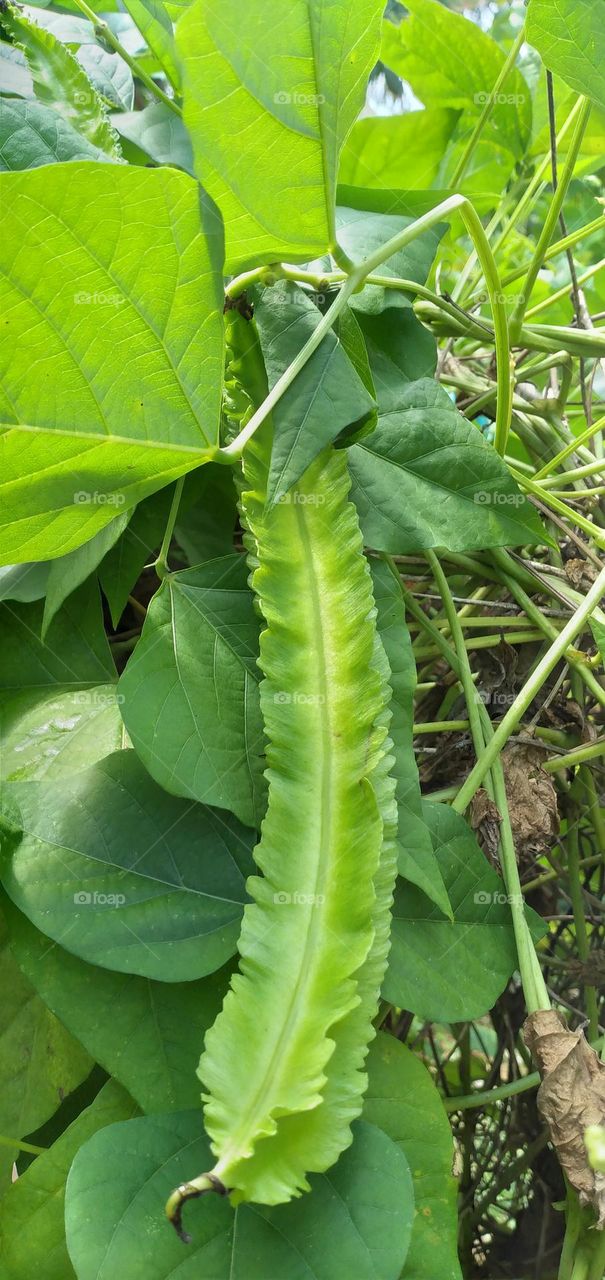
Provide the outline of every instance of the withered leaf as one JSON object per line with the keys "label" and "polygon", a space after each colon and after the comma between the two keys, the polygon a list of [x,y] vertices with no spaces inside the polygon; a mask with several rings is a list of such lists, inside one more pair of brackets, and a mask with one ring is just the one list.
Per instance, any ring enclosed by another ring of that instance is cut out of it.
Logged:
{"label": "withered leaf", "polygon": [[585,1130],[590,1126],[605,1124],[605,1065],[587,1042],[583,1032],[570,1030],[561,1014],[554,1010],[540,1010],[528,1016],[523,1029],[524,1038],[543,1077],[537,1096],[538,1108],[545,1122],[562,1167],[570,1183],[577,1192],[582,1205],[591,1205],[595,1211],[599,1228],[605,1227],[605,1175],[593,1170],[589,1164],[584,1139]]}
{"label": "withered leaf", "polygon": [[542,768],[543,752],[530,743],[509,746],[502,754],[501,758],[504,775],[514,842],[520,862],[532,861],[550,849],[559,829],[559,819],[556,790],[550,777]]}
{"label": "withered leaf", "polygon": [[476,834],[479,845],[492,865],[499,869],[498,851],[500,830],[502,818],[496,805],[484,788],[479,788],[470,804],[469,815],[470,823]]}

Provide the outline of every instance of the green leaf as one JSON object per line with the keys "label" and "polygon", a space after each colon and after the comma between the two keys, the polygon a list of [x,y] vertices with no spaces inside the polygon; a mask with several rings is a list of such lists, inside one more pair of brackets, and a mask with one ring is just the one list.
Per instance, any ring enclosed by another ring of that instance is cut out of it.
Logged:
{"label": "green leaf", "polygon": [[161,102],[155,102],[142,110],[119,114],[112,117],[112,123],[121,136],[137,146],[159,165],[166,164],[180,168],[189,173],[193,174],[193,156],[190,138],[180,118]]}
{"label": "green leaf", "polygon": [[[356,122],[343,149],[338,182],[358,187],[376,187],[391,190],[404,189],[425,189],[431,186],[437,177],[444,153],[452,135],[459,113],[449,109],[434,108],[421,113],[412,112],[402,115],[364,118]],[[433,204],[437,205],[438,199],[434,198]]]}
{"label": "green leaf", "polygon": [[42,628],[43,639],[50,624],[66,599],[88,578],[94,573],[104,557],[124,531],[128,522],[128,511],[117,516],[91,539],[67,555],[52,561],[47,583],[46,598]]}
{"label": "green leaf", "polygon": [[[220,967],[235,951],[246,894],[245,879],[252,867],[250,852],[254,836],[233,818],[168,796],[147,776],[133,751],[122,751],[78,774],[60,780],[6,784],[3,790],[11,810],[9,822],[14,831],[7,843],[4,883],[12,900],[42,932],[90,963],[163,981],[186,981],[204,976]],[[12,820],[13,806],[20,808],[20,818]]]}
{"label": "green leaf", "polygon": [[5,393],[0,399],[3,507],[0,558],[7,562],[55,557],[73,550],[116,516],[116,508],[128,507],[206,460],[217,443],[222,363],[222,322],[221,233],[217,215],[192,179],[173,170],[146,170],[111,165],[71,164],[0,176],[3,217],[0,264],[3,312],[0,372]]}
{"label": "green leaf", "polygon": [[225,968],[204,979],[182,983],[160,982],[93,967],[54,944],[50,946],[47,938],[8,902],[7,915],[12,949],[19,966],[45,1003],[104,1069],[121,1082],[145,1112],[170,1111],[199,1105],[199,1087],[196,1070],[205,1033],[218,1014],[229,976]]}
{"label": "green leaf", "polygon": [[[460,130],[462,136],[469,135],[492,91],[505,62],[505,54],[494,40],[475,22],[446,8],[435,0],[410,0],[406,7],[411,15],[398,26],[386,20],[383,25],[382,61],[411,84],[415,93],[427,107],[456,109],[463,112]],[[518,70],[512,69],[486,123],[483,137],[490,148],[495,148],[503,160],[503,179],[510,173],[513,161],[522,157],[531,131],[531,98],[528,86]],[[503,152],[510,156],[507,162]]]}
{"label": "green leaf", "polygon": [[240,820],[252,826],[259,824],[265,807],[264,762],[264,736],[258,689],[260,674],[257,664],[259,623],[248,584],[248,572],[244,556],[233,554],[166,577],[149,607],[142,636],[119,682],[123,718],[134,746],[150,774],[169,792],[232,810]]}
{"label": "green leaf", "polygon": [[0,1203],[0,1238],[2,1242],[4,1280],[31,1280],[32,1274],[38,1274],[46,1280],[68,1280],[75,1275],[70,1262],[65,1239],[64,1214],[65,1185],[71,1164],[79,1149],[95,1134],[107,1126],[130,1119],[138,1110],[123,1088],[111,1080],[102,1089],[91,1105],[82,1112],[48,1150],[36,1159],[11,1187]]}
{"label": "green leaf", "polygon": [[124,729],[119,709],[115,684],[105,684],[85,689],[53,687],[46,689],[21,689],[4,695],[0,709],[0,730],[2,742],[0,757],[0,778],[4,781],[38,781],[47,777],[55,779],[77,773],[123,747]]}
{"label": "green leaf", "polygon": [[34,562],[0,567],[0,600],[14,600],[27,603],[43,598],[45,594],[47,581],[50,567],[48,562]]}
{"label": "green leaf", "polygon": [[71,596],[53,620],[44,642],[41,638],[43,606],[40,602],[25,604],[6,603],[0,606],[0,648],[3,658],[0,688],[19,690],[26,688],[89,683],[95,685],[116,679],[116,673],[103,625],[101,602],[97,585],[91,581],[86,583]]}
{"label": "green leaf", "polygon": [[[483,1016],[495,1004],[517,964],[517,957],[511,915],[503,882],[487,861],[465,820],[445,805],[424,803],[424,815],[433,835],[434,848],[454,914],[453,921],[448,919],[414,886],[399,882],[393,909],[392,944],[388,974],[383,987],[383,997],[399,1007],[411,1010],[423,1019],[447,1022],[470,1020]],[[527,919],[535,929],[543,923],[530,911]]]}
{"label": "green leaf", "polygon": [[[336,209],[339,243],[354,262],[359,263],[391,238],[407,229],[415,219],[397,214],[387,214],[340,206]],[[445,225],[440,226],[419,236],[380,266],[380,276],[404,278],[423,284],[429,275]],[[350,305],[358,315],[379,315],[386,309],[411,310],[412,299],[402,292],[375,285],[367,285],[351,297]]]}
{"label": "green leaf", "polygon": [[451,1128],[439,1094],[424,1064],[396,1039],[381,1032],[371,1047],[368,1060],[369,1084],[364,1107],[364,1118],[384,1131],[403,1150],[412,1172],[416,1210],[410,1247],[401,1277],[404,1280],[463,1280],[457,1255],[457,1186],[452,1174],[454,1152]]}
{"label": "green leaf", "polygon": [[[236,494],[232,473],[224,466],[211,463],[187,478],[175,530],[175,538],[191,567],[201,563],[233,553],[234,532],[237,524]],[[187,507],[188,493],[193,499]]]}
{"label": "green leaf", "polygon": [[[266,261],[310,259],[335,244],[334,207],[339,150],[364,101],[367,78],[377,57],[381,6],[373,0],[360,0],[352,6],[345,0],[279,0],[279,4],[243,6],[234,0],[195,0],[179,24],[177,41],[183,64],[185,120],[193,142],[196,172],[221,209],[225,222],[229,271]],[[225,131],[225,102],[229,103],[229,130]],[[276,165],[287,180],[276,180]]]}
{"label": "green leaf", "polygon": [[278,1280],[342,1280],[344,1275],[360,1280],[398,1280],[408,1247],[413,1209],[410,1174],[403,1153],[382,1131],[359,1121],[354,1144],[328,1174],[314,1176],[311,1194],[278,1209],[241,1206],[234,1211],[225,1199],[210,1195],[187,1211],[194,1240],[186,1256],[174,1232],[155,1227],[169,1189],[209,1163],[208,1141],[201,1135],[198,1112],[182,1112],[170,1116],[146,1117],[115,1125],[96,1135],[76,1156],[67,1183],[66,1224],[69,1252],[79,1280],[108,1280],[117,1274],[129,1278],[152,1268],[155,1280],[176,1280],[176,1276],[212,1276],[212,1280]]}
{"label": "green leaf", "polygon": [[131,69],[118,53],[111,53],[95,44],[83,44],[78,51],[77,59],[97,92],[107,103],[121,111],[130,111],[134,103],[134,82]]}
{"label": "green leaf", "polygon": [[8,171],[29,169],[58,162],[90,160],[103,160],[103,153],[85,138],[66,120],[54,110],[36,101],[24,100],[13,100],[2,98],[0,102],[0,170]]}
{"label": "green leaf", "polygon": [[390,705],[392,716],[389,733],[393,742],[394,762],[392,772],[396,780],[396,795],[399,817],[397,844],[399,872],[402,876],[415,884],[447,915],[452,914],[441,871],[434,852],[430,832],[424,819],[418,775],[413,748],[413,721],[416,668],[400,589],[387,564],[372,562],[373,588],[377,611],[377,627],[389,661],[393,694]]}
{"label": "green leaf", "polygon": [[575,91],[589,97],[601,108],[605,108],[605,86],[603,78],[603,64],[605,57],[605,0],[557,0],[556,5],[550,0],[530,0],[527,15],[527,39],[538,50],[546,67],[557,74]]}
{"label": "green leaf", "polygon": [[397,554],[409,553],[430,547],[444,547],[454,551],[537,542],[544,540],[537,512],[519,490],[496,451],[483,438],[478,429],[461,416],[444,390],[436,383],[424,380],[400,389],[398,408],[381,414],[376,432],[349,449],[349,462],[353,483],[352,495],[357,505],[366,543],[374,548]]}
{"label": "green leaf", "polygon": [[165,4],[160,0],[124,0],[125,6],[150,49],[157,59],[166,76],[175,90],[179,93],[181,79],[179,63],[176,55],[173,26]]}
{"label": "green leaf", "polygon": [[119,159],[121,155],[117,136],[109,122],[102,102],[85,72],[74,56],[50,30],[45,30],[35,22],[28,19],[22,11],[11,8],[3,12],[2,21],[24,52],[33,80],[35,96],[42,103],[55,109],[95,147],[111,160]]}
{"label": "green leaf", "polygon": [[[93,1066],[92,1059],[41,1001],[17,966],[8,944],[4,922],[0,918],[0,983],[3,995],[0,1013],[0,1133],[4,1136],[18,1139],[34,1132],[56,1112],[64,1098],[86,1078]],[[17,1151],[8,1148],[10,1161],[16,1159]]]}
{"label": "green leaf", "polygon": [[[267,496],[269,502],[286,500],[289,491],[325,446],[333,441],[346,427],[362,425],[375,410],[375,401],[364,385],[335,334],[330,331],[273,410],[274,436]],[[255,315],[270,389],[287,368],[320,322],[321,313],[304,291],[288,281],[279,281],[274,287],[262,291]]]}

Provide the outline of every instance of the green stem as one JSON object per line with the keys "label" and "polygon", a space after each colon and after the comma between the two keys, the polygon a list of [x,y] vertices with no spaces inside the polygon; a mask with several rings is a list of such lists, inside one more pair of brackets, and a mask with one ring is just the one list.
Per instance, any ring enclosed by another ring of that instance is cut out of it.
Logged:
{"label": "green stem", "polygon": [[170,571],[168,563],[168,556],[181,501],[184,483],[184,476],[177,480],[162,544],[155,565],[155,570],[158,577],[163,580]]}
{"label": "green stem", "polygon": [[[578,809],[573,805],[568,812],[572,821],[567,833],[567,864],[570,895],[574,919],[578,957],[584,965],[588,959],[590,950],[579,865],[579,852]],[[586,1009],[589,1020],[589,1039],[594,1039],[598,1034],[598,1007],[595,986],[583,981]]]}
{"label": "green stem", "polygon": [[180,107],[157,85],[153,79],[128,52],[111,30],[107,22],[98,16],[85,0],[74,0],[77,7],[91,21],[97,34],[119,55],[130,68],[135,76],[143,83],[154,96],[180,118],[182,114]]}
{"label": "green stem", "polygon": [[498,755],[502,750],[551,672],[564,655],[599,603],[605,591],[605,569],[603,569],[582,603],[556,638],[533,672],[496,729],[482,756],[463,784],[453,804],[453,809],[463,814]]}
{"label": "green stem", "polygon": [[561,174],[560,181],[555,190],[544,225],[535,250],[532,262],[526,277],[511,320],[511,332],[513,344],[518,342],[529,300],[544,260],[544,256],[552,240],[575,168],[591,109],[591,102],[585,98],[582,103],[574,133]]}
{"label": "green stem", "polygon": [[460,184],[485,127],[493,111],[500,90],[514,66],[517,57],[525,38],[525,30],[523,26],[511,48],[491,92],[488,96],[465,149],[452,176],[450,185],[455,188]]}
{"label": "green stem", "polygon": [[0,1135],[0,1147],[12,1148],[29,1154],[40,1155],[44,1154],[46,1149],[26,1142],[2,1135]]}
{"label": "green stem", "polygon": [[605,536],[593,523],[571,508],[551,491],[537,483],[528,476],[511,467],[510,472],[514,479],[524,488],[538,498],[547,506],[566,518],[572,526],[576,525],[584,531],[598,545],[600,549],[605,550]]}

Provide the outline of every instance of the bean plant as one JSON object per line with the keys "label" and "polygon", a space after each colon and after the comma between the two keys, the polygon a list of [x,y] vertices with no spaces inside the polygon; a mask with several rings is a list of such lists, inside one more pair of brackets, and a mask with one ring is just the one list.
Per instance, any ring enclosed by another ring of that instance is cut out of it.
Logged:
{"label": "bean plant", "polygon": [[605,657],[605,0],[501,0],[488,6],[427,0],[279,0],[108,0],[98,13],[84,0],[1,0],[0,475],[1,799],[0,1280],[29,1280],[601,1280],[605,1273],[604,850]]}

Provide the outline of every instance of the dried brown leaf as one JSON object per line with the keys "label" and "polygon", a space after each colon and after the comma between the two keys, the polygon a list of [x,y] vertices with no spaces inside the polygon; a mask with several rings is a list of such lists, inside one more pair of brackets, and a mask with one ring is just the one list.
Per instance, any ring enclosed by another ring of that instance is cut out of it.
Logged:
{"label": "dried brown leaf", "polygon": [[480,788],[476,793],[471,802],[469,813],[470,823],[476,834],[479,845],[492,865],[499,869],[498,851],[500,831],[502,818],[496,805],[484,788]]}
{"label": "dried brown leaf", "polygon": [[523,1029],[525,1041],[539,1068],[543,1080],[537,1095],[538,1108],[545,1122],[562,1167],[570,1183],[578,1193],[580,1204],[594,1207],[599,1228],[605,1227],[605,1175],[596,1172],[589,1166],[583,1134],[590,1125],[605,1125],[605,1065],[587,1042],[583,1032],[570,1030],[562,1016],[555,1010],[542,1010],[529,1015]]}
{"label": "dried brown leaf", "polygon": [[526,863],[533,860],[550,849],[559,831],[559,819],[556,790],[550,777],[540,766],[544,756],[540,748],[529,744],[509,745],[501,757],[505,781],[513,836],[519,860]]}

